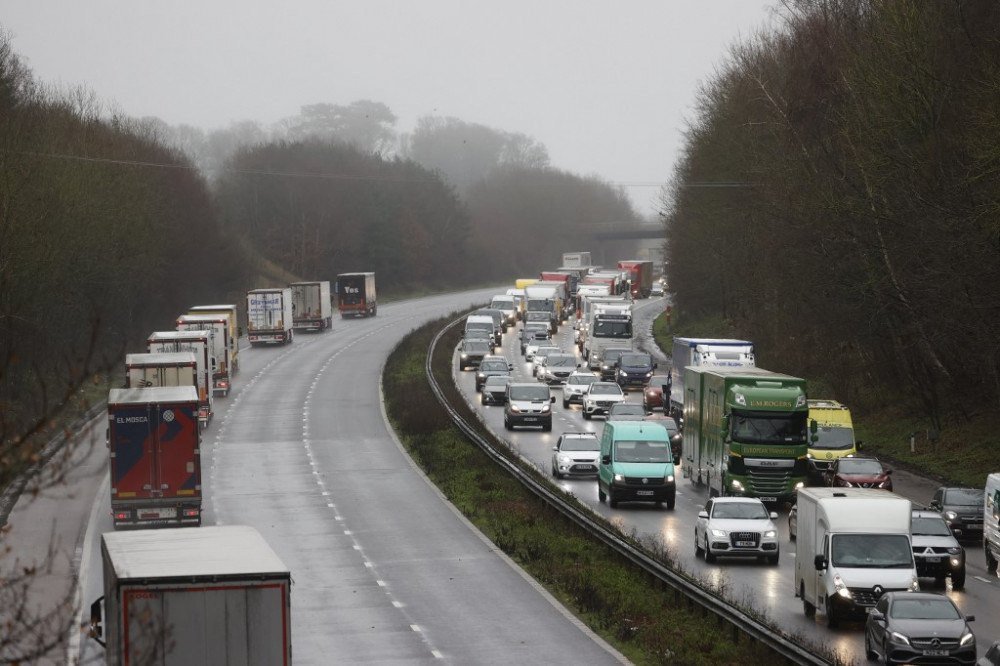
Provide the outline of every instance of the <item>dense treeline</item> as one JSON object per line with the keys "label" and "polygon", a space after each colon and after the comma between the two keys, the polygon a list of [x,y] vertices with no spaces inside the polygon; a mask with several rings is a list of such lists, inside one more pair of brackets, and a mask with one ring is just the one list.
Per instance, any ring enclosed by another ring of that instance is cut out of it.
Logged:
{"label": "dense treeline", "polygon": [[669,279],[680,310],[693,315],[720,316],[759,343],[762,365],[825,380],[840,398],[870,404],[905,397],[939,426],[943,417],[995,406],[1000,400],[1000,203],[1000,105],[1000,5],[990,0],[915,2],[896,0],[802,0],[786,2],[783,29],[736,46],[718,75],[703,87],[682,160],[666,200]]}
{"label": "dense treeline", "polygon": [[102,118],[98,105],[85,93],[54,96],[45,92],[4,42],[0,40],[0,486],[33,455],[32,447],[18,446],[17,438],[46,429],[46,420],[87,377],[120,361],[125,350],[137,350],[149,331],[170,326],[163,313],[176,313],[196,300],[221,298],[231,286],[241,259],[220,234],[206,183],[181,154],[160,144],[139,126],[120,117]]}
{"label": "dense treeline", "polygon": [[410,160],[386,159],[344,143],[314,140],[292,142],[280,141],[241,150],[231,159],[217,183],[219,209],[226,231],[234,237],[246,237],[263,255],[306,279],[332,279],[338,272],[375,271],[380,288],[396,291],[430,286],[459,285],[469,270],[467,243],[470,222],[465,208],[440,177]]}

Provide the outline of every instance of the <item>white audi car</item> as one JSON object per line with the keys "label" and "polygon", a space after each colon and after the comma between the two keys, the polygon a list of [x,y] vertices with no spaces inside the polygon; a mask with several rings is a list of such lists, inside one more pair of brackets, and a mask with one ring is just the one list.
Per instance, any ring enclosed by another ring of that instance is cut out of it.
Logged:
{"label": "white audi car", "polygon": [[766,560],[770,564],[777,565],[779,561],[778,532],[773,520],[777,519],[777,513],[769,511],[759,499],[746,497],[714,497],[706,503],[705,509],[699,512],[695,527],[695,551],[697,556],[704,556],[706,562],[714,562],[718,556],[751,556]]}

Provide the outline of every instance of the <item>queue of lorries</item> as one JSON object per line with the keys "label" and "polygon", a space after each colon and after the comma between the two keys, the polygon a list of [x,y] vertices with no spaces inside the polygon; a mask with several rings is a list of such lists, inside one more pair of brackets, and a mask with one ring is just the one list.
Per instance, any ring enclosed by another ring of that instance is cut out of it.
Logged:
{"label": "queue of lorries", "polygon": [[[107,436],[113,525],[117,531],[101,535],[105,595],[91,605],[91,636],[105,647],[107,664],[151,663],[180,664],[254,663],[287,664],[291,662],[290,573],[256,529],[244,526],[202,527],[201,434],[213,417],[215,396],[227,397],[239,365],[241,332],[236,304],[194,306],[174,320],[176,330],[153,332],[147,339],[147,352],[127,354],[124,387],[109,391]],[[343,318],[376,315],[377,307],[374,272],[338,274],[332,290],[330,281],[295,282],[286,287],[253,289],[246,294],[246,337],[251,346],[292,343],[295,331],[330,331],[335,306]]]}
{"label": "queue of lorries", "polygon": [[[462,346],[488,338],[489,352],[461,359],[462,368],[476,369],[481,404],[504,405],[504,428],[533,427],[552,430],[554,404],[561,393],[563,408],[580,402],[583,418],[606,417],[601,433],[567,432],[558,437],[552,458],[552,476],[596,476],[598,500],[617,508],[620,502],[647,501],[673,508],[678,474],[708,488],[710,498],[694,525],[694,551],[711,563],[722,556],[753,556],[777,565],[780,552],[771,504],[790,503],[789,526],[795,549],[793,590],[808,617],[820,609],[831,627],[846,618],[865,618],[865,655],[891,663],[935,663],[976,663],[975,638],[959,608],[945,595],[919,592],[919,577],[948,578],[956,591],[965,585],[965,551],[955,537],[982,539],[988,569],[995,572],[1000,554],[1000,474],[989,474],[986,489],[941,488],[927,508],[892,493],[891,473],[878,460],[861,454],[862,443],[855,440],[850,409],[833,399],[809,399],[805,380],[760,368],[751,341],[675,337],[669,373],[659,373],[651,356],[634,348],[632,300],[648,295],[642,278],[626,271],[633,262],[619,262],[617,271],[591,266],[587,253],[568,253],[559,269],[521,280],[467,320]],[[491,353],[518,320],[520,349],[538,382],[516,382],[511,377],[511,360]],[[581,357],[559,346],[552,335],[566,320],[572,320]],[[642,390],[642,411],[627,408],[626,391]],[[503,326],[490,320],[499,311]]]}

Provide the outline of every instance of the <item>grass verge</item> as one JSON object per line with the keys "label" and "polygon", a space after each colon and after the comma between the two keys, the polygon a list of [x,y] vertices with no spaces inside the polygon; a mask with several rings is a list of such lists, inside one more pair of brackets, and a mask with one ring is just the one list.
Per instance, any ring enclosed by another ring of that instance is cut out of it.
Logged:
{"label": "grass verge", "polygon": [[[424,372],[425,353],[434,334],[448,319],[429,324],[405,338],[388,358],[383,377],[387,411],[408,452],[449,499],[471,522],[597,633],[637,664],[715,664],[782,663],[782,659],[765,647],[734,634],[727,624],[690,605],[684,597],[636,568],[543,502],[495,465],[452,424],[430,391]],[[442,341],[438,348],[448,361],[434,366],[446,391],[455,389],[449,374],[450,354],[456,339]],[[465,405],[464,399],[452,404]]]}

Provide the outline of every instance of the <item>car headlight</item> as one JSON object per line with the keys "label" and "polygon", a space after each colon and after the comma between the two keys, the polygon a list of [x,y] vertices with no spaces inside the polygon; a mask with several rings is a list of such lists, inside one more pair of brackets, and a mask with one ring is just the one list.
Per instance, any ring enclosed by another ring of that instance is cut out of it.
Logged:
{"label": "car headlight", "polygon": [[672,483],[676,480],[675,479],[674,475],[670,474],[665,476],[665,479],[666,483]]}
{"label": "car headlight", "polygon": [[946,519],[949,520],[954,520],[957,518],[957,514],[953,511],[947,511],[945,514]]}
{"label": "car headlight", "polygon": [[847,481],[841,480],[841,482],[840,482],[843,487],[852,487],[852,485],[851,483]]}
{"label": "car headlight", "polygon": [[652,376],[652,372],[650,371],[651,372],[647,372],[645,376],[647,377],[645,378],[650,378]]}
{"label": "car headlight", "polygon": [[776,530],[768,530],[764,532],[763,536],[766,538],[775,538],[776,536]]}
{"label": "car headlight", "polygon": [[541,412],[543,413],[547,413],[551,410],[551,406],[547,404],[541,408]]}
{"label": "car headlight", "polygon": [[920,590],[919,582],[917,578],[915,577],[911,580],[911,584],[909,590],[912,592],[916,592]]}
{"label": "car headlight", "polygon": [[742,492],[744,488],[743,484],[738,480],[732,480],[730,484],[731,489],[735,491]]}
{"label": "car headlight", "polygon": [[848,599],[852,599],[852,594],[843,581],[842,577],[838,574],[835,574],[834,579],[834,584],[835,592],[842,597]]}
{"label": "car headlight", "polygon": [[602,370],[606,370],[611,369],[609,368],[611,367],[606,364],[602,364]]}
{"label": "car headlight", "polygon": [[812,453],[807,453],[807,457],[808,459],[812,459],[814,457]]}
{"label": "car headlight", "polygon": [[513,413],[519,413],[522,411],[519,407],[514,405],[510,405],[510,411]]}
{"label": "car headlight", "polygon": [[880,488],[885,488],[890,483],[888,479],[885,480],[878,484],[879,489]]}
{"label": "car headlight", "polygon": [[710,531],[714,537],[723,538],[727,536],[727,532],[725,530],[717,529],[712,528]]}
{"label": "car headlight", "polygon": [[905,645],[910,646],[910,642],[908,638],[904,635],[898,632],[892,631],[894,632],[890,632],[890,637],[894,642],[901,643]]}
{"label": "car headlight", "polygon": [[484,378],[485,378],[485,373],[479,372],[481,373],[477,373],[477,377],[481,379]]}
{"label": "car headlight", "polygon": [[801,489],[801,488],[805,487],[805,483],[800,481],[795,484],[794,489],[797,490]]}
{"label": "car headlight", "polygon": [[466,359],[468,358],[468,354],[466,353],[462,353],[461,356],[462,359]]}
{"label": "car headlight", "polygon": [[615,480],[613,481],[623,482],[624,480],[624,475],[622,474],[615,474],[613,478]]}
{"label": "car headlight", "polygon": [[558,454],[557,457],[557,461],[562,464],[567,464],[571,461],[571,457],[567,455],[563,454]]}
{"label": "car headlight", "polygon": [[972,632],[967,630],[962,636],[960,640],[960,646],[965,646],[969,644],[974,642],[975,638]]}
{"label": "car headlight", "polygon": [[619,370],[619,376],[623,377],[627,377],[627,372],[626,372],[623,370]]}

